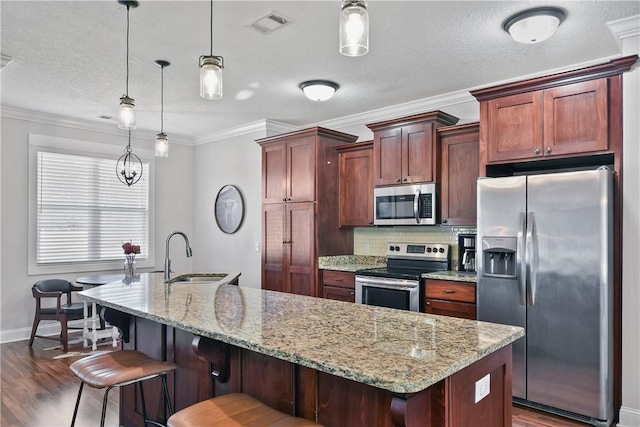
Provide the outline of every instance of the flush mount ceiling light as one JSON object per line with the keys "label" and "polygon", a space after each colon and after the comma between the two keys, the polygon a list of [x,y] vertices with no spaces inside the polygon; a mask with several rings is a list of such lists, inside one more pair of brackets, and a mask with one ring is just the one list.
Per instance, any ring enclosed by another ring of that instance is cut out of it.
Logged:
{"label": "flush mount ceiling light", "polygon": [[366,0],[343,0],[341,9],[340,20],[340,53],[346,56],[355,57],[365,55],[369,49],[369,18]]}
{"label": "flush mount ceiling light", "polygon": [[164,100],[164,68],[170,65],[170,62],[163,60],[155,60],[154,62],[161,67],[161,132],[156,135],[155,146],[155,157],[168,157],[168,138],[166,134],[163,129]]}
{"label": "flush mount ceiling light", "polygon": [[325,80],[312,80],[303,82],[299,86],[300,88],[309,99],[315,101],[325,101],[331,98],[336,91],[339,87],[339,85],[331,81]]}
{"label": "flush mount ceiling light", "polygon": [[204,55],[199,57],[200,76],[200,96],[206,99],[221,99],[222,95],[223,81],[222,83],[223,58],[220,56],[213,56],[213,0],[211,0],[210,15],[210,34],[211,38],[210,51],[210,55]]}
{"label": "flush mount ceiling light", "polygon": [[126,6],[127,10],[126,45],[126,90],[124,95],[120,98],[119,117],[119,128],[130,130],[136,129],[136,116],[134,100],[128,96],[129,80],[129,9],[138,7],[138,2],[135,0],[118,0],[119,4]]}
{"label": "flush mount ceiling light", "polygon": [[532,44],[540,42],[545,40],[553,35],[566,16],[563,9],[552,7],[540,7],[523,11],[516,14],[507,19],[503,25],[504,30],[510,34],[514,40],[521,43]]}

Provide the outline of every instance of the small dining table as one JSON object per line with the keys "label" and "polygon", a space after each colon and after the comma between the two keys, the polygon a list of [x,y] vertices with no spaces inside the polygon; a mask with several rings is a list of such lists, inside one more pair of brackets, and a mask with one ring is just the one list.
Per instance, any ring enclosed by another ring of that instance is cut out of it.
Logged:
{"label": "small dining table", "polygon": [[[117,328],[105,322],[104,328],[100,328],[98,310],[95,302],[91,303],[92,305],[91,316],[89,316],[88,304],[86,300],[84,302],[83,346],[88,348],[88,340],[91,340],[93,352],[97,350],[97,340],[103,338],[111,338],[113,347],[117,347],[118,332]],[[87,289],[113,282],[124,280],[124,274],[101,274],[99,275],[85,276],[76,278],[76,283],[83,285],[83,289]],[[89,330],[89,322],[91,325],[91,330]]]}

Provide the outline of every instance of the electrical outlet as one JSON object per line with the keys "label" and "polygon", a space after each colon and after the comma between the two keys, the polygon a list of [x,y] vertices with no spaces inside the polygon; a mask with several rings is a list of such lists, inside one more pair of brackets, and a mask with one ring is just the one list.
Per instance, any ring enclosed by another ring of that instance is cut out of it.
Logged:
{"label": "electrical outlet", "polygon": [[255,250],[256,252],[260,252],[260,242],[257,242],[255,246]]}
{"label": "electrical outlet", "polygon": [[487,375],[479,380],[475,384],[475,403],[477,403],[485,397],[490,394],[490,374]]}
{"label": "electrical outlet", "polygon": [[370,249],[369,247],[369,243],[364,243],[363,247],[364,253],[365,254],[369,254]]}

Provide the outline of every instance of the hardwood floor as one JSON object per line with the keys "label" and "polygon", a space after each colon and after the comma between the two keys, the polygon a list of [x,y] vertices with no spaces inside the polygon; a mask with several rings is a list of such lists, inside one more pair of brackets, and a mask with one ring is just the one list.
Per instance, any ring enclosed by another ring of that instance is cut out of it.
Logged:
{"label": "hardwood floor", "polygon": [[[49,349],[58,344],[54,341],[36,338],[30,350],[27,340],[0,345],[1,363],[1,379],[0,392],[1,396],[0,427],[54,427],[70,425],[79,385],[78,379],[67,368],[72,362],[89,353],[90,349],[83,348],[82,343],[70,344],[68,354],[77,352],[75,357],[53,358],[62,355],[61,349]],[[582,427],[588,425],[514,405],[513,410],[513,427]],[[98,426],[103,396],[103,391],[84,386],[76,427]],[[118,388],[110,392],[105,425],[111,427],[118,426]],[[111,345],[103,345],[98,350],[111,350]],[[77,333],[71,337],[78,338]]]}

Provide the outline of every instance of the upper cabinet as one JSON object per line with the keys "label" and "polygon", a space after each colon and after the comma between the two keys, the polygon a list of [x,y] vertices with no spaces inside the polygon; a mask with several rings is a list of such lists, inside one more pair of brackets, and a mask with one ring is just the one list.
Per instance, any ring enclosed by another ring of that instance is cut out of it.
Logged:
{"label": "upper cabinet", "polygon": [[373,222],[373,141],[360,142],[362,143],[340,145],[337,149],[339,154],[339,227],[347,227],[372,226]]}
{"label": "upper cabinet", "polygon": [[598,79],[549,89],[502,97],[487,101],[486,110],[488,128],[487,143],[488,163],[509,161],[563,155],[570,155],[608,150],[608,124],[607,79]]}
{"label": "upper cabinet", "polygon": [[311,135],[301,136],[274,142],[264,146],[262,166],[263,170],[263,203],[301,202],[315,200],[315,137]]}
{"label": "upper cabinet", "polygon": [[513,164],[552,159],[559,165],[567,159],[603,154],[611,155],[621,150],[621,73],[630,69],[637,59],[637,54],[612,60],[606,63],[589,67],[473,91],[470,93],[480,101],[480,149],[479,172],[482,177],[487,174],[487,166]]}
{"label": "upper cabinet", "polygon": [[475,226],[477,222],[477,202],[476,189],[478,174],[479,152],[479,122],[439,128],[437,132],[441,156],[440,182],[440,216],[442,225],[460,225]]}
{"label": "upper cabinet", "polygon": [[439,126],[454,125],[459,119],[441,111],[434,111],[412,116],[366,125],[374,132],[373,149],[373,163],[374,185],[378,186],[432,182],[436,180],[438,162],[436,146],[436,130]]}

